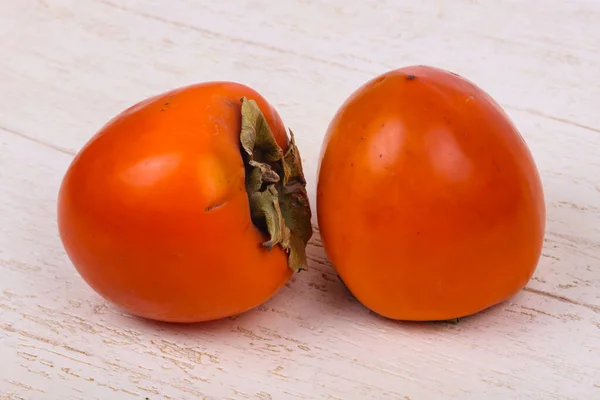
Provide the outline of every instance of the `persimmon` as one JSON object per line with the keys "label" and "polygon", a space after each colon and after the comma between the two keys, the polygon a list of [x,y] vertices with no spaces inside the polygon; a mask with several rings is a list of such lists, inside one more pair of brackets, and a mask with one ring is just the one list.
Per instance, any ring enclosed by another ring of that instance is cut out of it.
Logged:
{"label": "persimmon", "polygon": [[363,84],[343,103],[330,123],[321,149],[317,187],[317,215],[324,248],[340,278],[359,301],[377,314],[396,320],[448,320],[473,314],[508,299],[524,287],[535,271],[541,252],[545,227],[545,207],[542,183],[531,153],[520,133],[500,106],[485,92],[469,80],[442,69],[426,66],[410,66],[387,72]]}
{"label": "persimmon", "polygon": [[174,322],[197,322],[217,319],[242,313],[266,301],[286,283],[294,272],[306,268],[305,246],[312,234],[310,205],[307,198],[300,156],[291,131],[289,139],[278,112],[255,90],[235,82],[206,82],[183,87],[147,99],[120,113],[97,132],[75,157],[65,174],[58,197],[58,223],[60,235],[68,256],[85,281],[103,297],[125,311],[145,318]]}

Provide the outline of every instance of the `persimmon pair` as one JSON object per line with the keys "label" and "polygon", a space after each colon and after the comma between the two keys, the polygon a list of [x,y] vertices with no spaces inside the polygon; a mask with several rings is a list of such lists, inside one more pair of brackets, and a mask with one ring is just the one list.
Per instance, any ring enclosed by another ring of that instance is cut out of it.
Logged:
{"label": "persimmon pair", "polygon": [[[275,109],[256,90],[232,82],[211,82],[183,87],[145,100],[125,110],[108,123],[82,148],[65,174],[58,198],[58,219],[60,235],[69,258],[86,282],[104,298],[132,314],[161,321],[194,322],[218,319],[248,311],[269,299],[298,271],[307,267],[305,248],[312,235],[311,214],[299,150]],[[390,71],[363,84],[340,108],[330,124],[322,146],[317,185],[317,216],[324,248],[338,274],[358,300],[373,311],[396,320],[444,320],[472,314],[507,299],[523,288],[534,272],[541,253],[545,224],[545,208],[541,179],[526,143],[499,105],[481,89],[462,77],[434,67],[414,66]]]}

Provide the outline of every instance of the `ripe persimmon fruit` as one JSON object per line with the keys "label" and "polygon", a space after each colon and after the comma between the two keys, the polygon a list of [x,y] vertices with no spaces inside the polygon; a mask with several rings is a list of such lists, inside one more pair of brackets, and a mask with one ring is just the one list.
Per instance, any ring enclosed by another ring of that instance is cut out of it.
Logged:
{"label": "ripe persimmon fruit", "polygon": [[95,291],[123,310],[142,317],[170,322],[197,322],[217,319],[241,313],[266,301],[286,283],[294,272],[306,266],[305,246],[312,234],[311,215],[299,153],[290,130],[290,140],[276,110],[258,93],[249,87],[234,82],[208,82],[183,87],[145,100],[122,112],[104,126],[79,152],[65,174],[58,197],[58,223],[60,235],[67,253],[78,272]]}
{"label": "ripe persimmon fruit", "polygon": [[374,312],[391,319],[406,320],[448,320],[476,313],[511,297],[524,287],[535,271],[541,252],[545,227],[545,205],[541,180],[528,146],[505,112],[488,94],[465,78],[441,69],[425,66],[411,66],[390,71],[370,80],[354,92],[339,109],[330,124],[321,150],[317,188],[317,215],[324,248],[339,276],[359,301]]}

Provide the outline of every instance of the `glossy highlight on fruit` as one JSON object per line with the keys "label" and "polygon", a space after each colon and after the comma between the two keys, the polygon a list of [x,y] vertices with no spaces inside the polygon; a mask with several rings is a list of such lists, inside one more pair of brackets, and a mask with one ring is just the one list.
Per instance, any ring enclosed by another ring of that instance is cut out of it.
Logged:
{"label": "glossy highlight on fruit", "polygon": [[275,294],[289,279],[294,272],[306,268],[305,247],[312,234],[311,213],[307,198],[300,157],[291,132],[290,140],[279,115],[259,93],[244,85],[230,82],[208,82],[183,87],[145,100],[125,110],[104,126],[79,152],[65,174],[58,197],[58,224],[61,238],[69,258],[86,282],[102,296],[122,309],[141,317],[170,322],[197,322],[217,319],[241,313],[259,305]]}
{"label": "glossy highlight on fruit", "polygon": [[366,83],[351,95],[340,108],[331,122],[322,146],[317,188],[317,216],[325,250],[339,276],[360,302],[373,311],[388,318],[402,320],[448,320],[476,313],[511,297],[524,287],[533,274],[541,254],[545,225],[545,207],[542,183],[530,151],[516,128],[498,104],[480,88],[462,77],[441,69],[425,66],[412,66],[390,71]]}

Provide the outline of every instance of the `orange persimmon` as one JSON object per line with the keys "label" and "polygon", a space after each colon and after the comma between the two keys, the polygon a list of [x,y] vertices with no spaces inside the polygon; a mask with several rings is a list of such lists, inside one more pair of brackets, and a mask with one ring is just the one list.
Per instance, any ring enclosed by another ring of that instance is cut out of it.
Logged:
{"label": "orange persimmon", "polygon": [[533,274],[541,254],[545,225],[545,205],[541,180],[529,149],[518,131],[498,104],[481,89],[466,79],[442,69],[425,66],[411,66],[387,72],[367,82],[353,93],[340,108],[330,124],[322,146],[317,185],[317,216],[325,250],[341,279],[361,303],[382,316],[402,320],[449,320],[478,312],[511,297],[524,287]]}
{"label": "orange persimmon", "polygon": [[194,322],[218,319],[244,312],[266,301],[285,284],[293,273],[305,266],[305,247],[312,233],[309,208],[298,150],[291,135],[290,141],[279,115],[260,94],[247,86],[230,82],[209,82],[184,87],[147,99],[125,110],[104,126],[81,150],[68,169],[61,185],[58,201],[58,224],[61,238],[67,253],[79,273],[94,290],[118,307],[138,316],[162,321]]}

